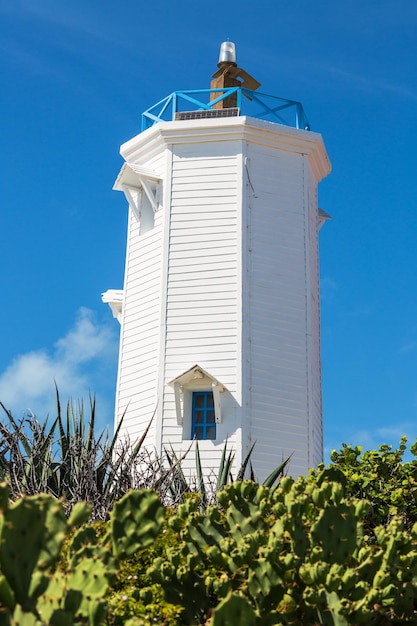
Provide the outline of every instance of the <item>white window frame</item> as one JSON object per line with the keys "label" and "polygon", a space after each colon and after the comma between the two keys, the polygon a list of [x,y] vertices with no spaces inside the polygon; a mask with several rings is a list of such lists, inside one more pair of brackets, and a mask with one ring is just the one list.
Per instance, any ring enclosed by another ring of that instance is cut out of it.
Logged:
{"label": "white window frame", "polygon": [[199,366],[195,365],[172,381],[168,383],[174,390],[177,425],[183,426],[184,436],[188,431],[190,435],[182,437],[185,439],[191,438],[192,392],[197,391],[212,391],[213,395],[216,426],[222,423],[222,400],[221,396],[226,390],[225,386],[214,377]]}

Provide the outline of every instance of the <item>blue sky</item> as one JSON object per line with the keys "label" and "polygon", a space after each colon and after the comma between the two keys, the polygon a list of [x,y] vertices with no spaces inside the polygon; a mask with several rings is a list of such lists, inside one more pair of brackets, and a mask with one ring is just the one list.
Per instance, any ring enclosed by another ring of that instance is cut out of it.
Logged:
{"label": "blue sky", "polygon": [[89,390],[97,394],[101,426],[111,422],[117,365],[118,326],[100,297],[103,290],[122,287],[127,216],[126,201],[111,188],[121,165],[119,145],[140,131],[140,113],[174,90],[206,88],[216,65],[220,43],[228,38],[236,43],[238,62],[262,83],[261,92],[302,101],[313,130],[322,133],[334,171],[320,186],[319,203],[334,219],[321,230],[322,344],[325,444],[327,451],[345,442],[372,447],[385,442],[395,444],[403,433],[413,442],[417,435],[417,158],[414,146],[417,128],[417,4],[412,0],[353,0],[347,4],[326,0],[256,0],[196,2],[190,0],[150,3],[139,0],[100,1],[0,0],[1,153],[0,214],[1,269],[0,274],[0,399],[18,415],[29,409],[41,417],[54,412],[54,378],[63,398],[88,399]]}

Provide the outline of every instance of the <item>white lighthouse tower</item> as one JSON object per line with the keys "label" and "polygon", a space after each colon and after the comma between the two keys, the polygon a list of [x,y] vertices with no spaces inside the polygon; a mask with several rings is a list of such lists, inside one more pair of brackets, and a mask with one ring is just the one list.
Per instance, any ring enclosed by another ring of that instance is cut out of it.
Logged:
{"label": "white lighthouse tower", "polygon": [[296,477],[322,461],[323,449],[321,386],[318,230],[326,215],[318,209],[317,185],[331,170],[321,135],[310,131],[300,103],[257,93],[258,83],[237,66],[233,43],[222,45],[217,71],[210,90],[173,93],[143,114],[143,131],[120,147],[125,162],[113,188],[123,191],[130,206],[124,288],[102,294],[121,323],[120,349],[116,405],[116,425],[124,414],[123,429],[133,441],[142,435],[154,415],[145,444],[159,455],[166,448],[180,454],[191,448],[183,464],[195,469],[193,439],[197,439],[204,469],[217,469],[225,444],[234,450],[237,469],[254,442],[252,462],[257,479],[263,480],[285,457],[292,455],[288,473]]}

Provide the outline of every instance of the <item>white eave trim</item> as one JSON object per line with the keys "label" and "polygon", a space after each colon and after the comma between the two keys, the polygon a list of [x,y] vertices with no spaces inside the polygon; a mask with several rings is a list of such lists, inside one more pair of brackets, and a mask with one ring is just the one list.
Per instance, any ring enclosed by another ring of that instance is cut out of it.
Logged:
{"label": "white eave trim", "polygon": [[244,116],[196,120],[159,122],[122,145],[120,151],[126,162],[137,161],[145,158],[149,153],[160,149],[161,145],[204,143],[212,141],[227,141],[239,139],[274,149],[280,149],[297,154],[307,155],[316,183],[320,181],[331,172],[331,165],[325,149],[321,135],[313,131],[302,130],[276,123]]}
{"label": "white eave trim", "polygon": [[158,182],[162,180],[161,176],[152,170],[137,164],[126,162],[123,165],[114,184],[113,189],[116,190],[123,190],[122,185],[126,184],[134,187],[138,187],[138,179],[145,178],[151,181]]}
{"label": "white eave trim", "polygon": [[121,324],[122,317],[124,294],[123,290],[114,290],[110,289],[102,294],[102,302],[108,304],[112,312],[114,318],[116,318]]}
{"label": "white eave trim", "polygon": [[169,386],[173,386],[178,382],[182,387],[192,382],[206,378],[210,379],[213,383],[220,386],[221,390],[225,391],[226,389],[223,384],[201,367],[197,364],[192,367],[168,383]]}

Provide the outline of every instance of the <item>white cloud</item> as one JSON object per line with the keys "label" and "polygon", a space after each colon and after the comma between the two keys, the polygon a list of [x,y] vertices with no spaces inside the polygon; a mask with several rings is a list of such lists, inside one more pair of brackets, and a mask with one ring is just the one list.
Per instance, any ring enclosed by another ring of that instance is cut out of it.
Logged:
{"label": "white cloud", "polygon": [[112,422],[113,414],[114,394],[118,344],[117,339],[117,326],[99,323],[91,310],[82,307],[78,312],[74,325],[65,336],[57,340],[52,350],[41,349],[17,356],[0,376],[0,400],[17,418],[31,410],[42,420],[49,414],[53,416],[55,409],[55,380],[60,394],[61,404],[65,406],[68,399],[76,401],[84,400],[84,404],[88,405],[90,393],[97,396],[97,418],[101,428]]}
{"label": "white cloud", "polygon": [[75,325],[65,336],[56,342],[56,353],[60,361],[78,364],[108,353],[109,344],[114,336],[107,325],[98,325],[91,310],[84,308],[80,308]]}

